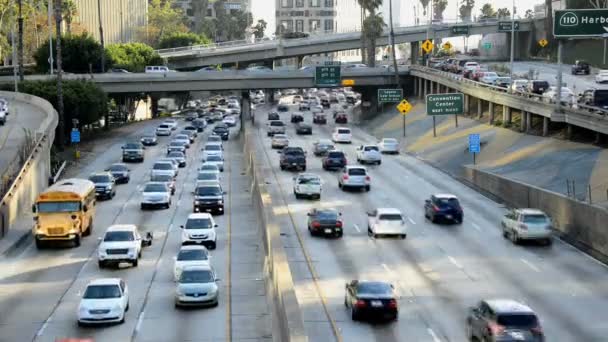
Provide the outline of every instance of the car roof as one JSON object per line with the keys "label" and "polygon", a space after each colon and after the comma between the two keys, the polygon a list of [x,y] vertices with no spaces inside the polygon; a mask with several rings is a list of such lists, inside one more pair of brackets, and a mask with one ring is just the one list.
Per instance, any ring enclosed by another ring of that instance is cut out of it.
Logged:
{"label": "car roof", "polygon": [[87,284],[87,286],[96,285],[119,285],[122,280],[121,278],[100,278],[92,280]]}
{"label": "car roof", "polygon": [[450,194],[435,194],[433,195],[435,198],[444,199],[458,199],[457,196]]}
{"label": "car roof", "polygon": [[301,173],[296,177],[303,177],[314,178],[312,177],[316,178],[320,178],[320,176],[316,174],[312,173]]}
{"label": "car roof", "polygon": [[154,185],[158,184],[166,186],[166,182],[161,182],[149,181],[144,184],[144,186],[150,185]]}
{"label": "car roof", "polygon": [[184,245],[180,247],[180,251],[183,250],[203,250],[208,251],[206,247],[202,245]]}
{"label": "car roof", "polygon": [[188,265],[183,267],[182,269],[182,273],[186,271],[212,271],[213,273],[213,268],[209,265],[202,264],[198,265]]}
{"label": "car roof", "polygon": [[376,209],[378,213],[379,214],[402,214],[400,210],[395,208],[378,208]]}
{"label": "car roof", "polygon": [[359,165],[346,165],[345,168],[349,170],[352,169],[362,169],[366,171],[367,173],[367,171],[366,167]]}
{"label": "car roof", "polygon": [[107,172],[95,172],[89,175],[91,176],[88,177],[99,176],[104,176],[113,177],[111,173]]}
{"label": "car roof", "polygon": [[192,213],[188,215],[187,219],[197,219],[212,218],[212,215],[208,213]]}
{"label": "car roof", "polygon": [[337,126],[339,127],[335,127],[335,129],[336,131],[342,129],[346,129],[350,131],[350,128],[349,127]]}
{"label": "car roof", "polygon": [[220,186],[221,188],[221,183],[217,180],[201,180],[196,182],[196,186]]}
{"label": "car roof", "polygon": [[489,300],[485,300],[485,303],[496,313],[535,313],[530,307],[526,305],[511,299],[491,299]]}
{"label": "car roof", "polygon": [[357,281],[357,285],[366,284],[382,284],[390,287],[393,285],[389,282],[381,281],[363,280],[355,280]]}
{"label": "car roof", "polygon": [[333,142],[331,140],[327,139],[320,139],[315,143],[322,144],[329,144],[333,145]]}
{"label": "car roof", "polygon": [[113,225],[112,225],[106,229],[106,232],[113,231],[134,231],[138,229],[136,225],[132,224],[115,224]]}
{"label": "car roof", "polygon": [[544,212],[538,209],[530,208],[521,208],[516,210],[518,211],[518,212],[525,215],[546,215]]}

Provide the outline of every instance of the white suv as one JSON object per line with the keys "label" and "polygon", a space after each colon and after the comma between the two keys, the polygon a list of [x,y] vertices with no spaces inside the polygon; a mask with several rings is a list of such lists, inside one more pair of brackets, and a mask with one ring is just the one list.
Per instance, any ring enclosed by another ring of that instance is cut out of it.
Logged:
{"label": "white suv", "polygon": [[93,280],[88,283],[78,308],[77,319],[79,326],[90,324],[124,323],[126,312],[129,308],[129,299],[128,288],[125,282],[119,278],[104,278]]}
{"label": "white suv", "polygon": [[333,132],[332,135],[332,141],[338,143],[352,143],[352,134],[350,129],[346,127],[336,127]]}
{"label": "white suv", "polygon": [[400,237],[401,239],[405,239],[407,234],[407,228],[403,216],[399,210],[394,208],[379,208],[372,211],[368,212],[368,236],[375,238],[380,235],[392,235]]}
{"label": "white suv", "polygon": [[110,264],[118,265],[122,262],[131,263],[134,267],[138,267],[138,260],[141,256],[142,247],[151,245],[151,241],[149,238],[143,239],[138,230],[137,226],[129,224],[123,224],[119,225],[111,225],[106,231],[103,238],[99,238],[100,242],[98,249],[98,262],[99,268],[103,268]]}
{"label": "white suv", "polygon": [[367,163],[372,164],[376,164],[381,165],[381,155],[379,147],[376,145],[361,145],[357,150],[356,155],[357,161],[362,164]]}
{"label": "white suv", "polygon": [[366,168],[362,166],[347,165],[343,168],[338,177],[338,185],[342,190],[346,190],[346,188],[354,188],[365,189],[365,191],[369,191],[371,186],[371,179],[367,172]]}
{"label": "white suv", "polygon": [[180,226],[182,233],[181,237],[182,245],[193,244],[200,244],[212,250],[216,248],[217,242],[217,236],[215,228],[218,227],[210,213],[191,213],[188,217],[185,225]]}

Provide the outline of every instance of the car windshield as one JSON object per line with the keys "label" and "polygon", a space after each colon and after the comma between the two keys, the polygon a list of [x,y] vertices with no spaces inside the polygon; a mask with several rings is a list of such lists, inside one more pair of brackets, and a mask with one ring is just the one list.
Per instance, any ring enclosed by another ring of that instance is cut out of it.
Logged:
{"label": "car windshield", "polygon": [[402,216],[399,214],[381,214],[379,217],[380,220],[385,221],[402,221]]}
{"label": "car windshield", "polygon": [[270,126],[284,126],[283,122],[281,121],[272,121],[271,123],[270,121]]}
{"label": "car windshield", "polygon": [[365,176],[366,174],[366,170],[361,168],[352,168],[348,170],[348,174],[352,176]]}
{"label": "car windshield", "polygon": [[189,139],[188,135],[182,134],[178,134],[180,135],[176,135],[174,139],[177,140],[189,140]]}
{"label": "car windshield", "polygon": [[185,249],[187,250],[182,250],[178,253],[177,260],[180,261],[187,261],[204,260],[208,260],[208,254],[205,250],[201,249]]}
{"label": "car windshield", "polygon": [[171,141],[170,144],[170,146],[183,146],[183,142],[173,141]]}
{"label": "car windshield", "polygon": [[154,170],[172,170],[173,168],[173,166],[169,163],[155,163],[153,167]]}
{"label": "car windshield", "polygon": [[278,140],[286,140],[287,138],[287,136],[285,135],[274,135],[273,139]]}
{"label": "car windshield", "polygon": [[112,179],[111,176],[107,175],[94,175],[89,177],[89,180],[94,183],[107,183],[111,182]]}
{"label": "car windshield", "polygon": [[205,145],[205,150],[208,151],[219,151],[221,150],[221,146],[217,145],[207,145],[206,147]]}
{"label": "car windshield", "polygon": [[320,220],[337,220],[338,216],[338,213],[332,210],[324,210],[322,211],[317,211],[316,213],[316,217]]}
{"label": "car windshield", "polygon": [[154,175],[151,177],[151,181],[158,182],[171,182],[173,179],[171,175]]}
{"label": "car windshield", "polygon": [[185,228],[186,229],[208,229],[212,228],[212,223],[210,218],[199,218],[193,219],[195,218],[189,218],[186,223]]}
{"label": "car windshield", "polygon": [[394,139],[385,139],[382,141],[386,144],[395,144],[398,142]]}
{"label": "car windshield", "polygon": [[497,73],[493,72],[486,72],[485,75],[487,77],[498,77]]}
{"label": "car windshield", "polygon": [[39,202],[37,205],[37,211],[40,213],[66,212],[73,212],[80,211],[80,202]]}
{"label": "car windshield", "polygon": [[219,171],[218,167],[216,165],[210,164],[203,164],[200,170],[213,171]]}
{"label": "car windshield", "polygon": [[364,149],[364,151],[379,151],[379,148],[376,146],[365,146]]}
{"label": "car windshield", "polygon": [[538,322],[536,316],[532,314],[502,314],[497,316],[497,323],[502,326],[511,327],[515,326],[518,327],[530,327],[537,326]]}
{"label": "car windshield", "polygon": [[338,134],[350,134],[350,130],[348,129],[338,129]]}
{"label": "car windshield", "polygon": [[147,184],[145,187],[143,192],[167,192],[166,186],[163,184]]}
{"label": "car windshield", "polygon": [[358,284],[357,289],[359,294],[392,294],[392,289],[389,284],[377,282],[363,282]]}
{"label": "car windshield", "polygon": [[83,296],[84,299],[98,299],[117,298],[121,298],[121,292],[118,285],[91,285],[87,287],[87,288]]}
{"label": "car windshield", "polygon": [[128,171],[128,167],[126,165],[118,164],[114,164],[116,165],[112,165],[107,169],[110,171]]}
{"label": "car windshield", "polygon": [[222,194],[221,188],[218,186],[201,186],[197,187],[195,192],[197,196],[221,196]]}
{"label": "car windshield", "polygon": [[209,142],[220,142],[221,140],[222,139],[218,136],[209,136],[207,140]]}
{"label": "car windshield", "polygon": [[203,270],[187,270],[182,273],[180,279],[180,283],[208,283],[214,281],[213,275],[211,271]]}
{"label": "car windshield", "polygon": [[184,158],[184,154],[181,152],[172,152],[170,153],[169,153],[168,157],[173,158]]}
{"label": "car windshield", "polygon": [[158,128],[163,129],[169,129],[169,126],[165,124],[162,124],[161,126],[160,124]]}
{"label": "car windshield", "polygon": [[129,231],[110,231],[105,234],[104,239],[105,242],[128,241],[134,241],[134,239],[133,232]]}
{"label": "car windshield", "polygon": [[329,158],[343,158],[344,156],[342,152],[329,152],[328,155]]}
{"label": "car windshield", "polygon": [[325,149],[323,150],[333,149],[334,146],[330,144],[319,143],[317,146],[318,149]]}
{"label": "car windshield", "polygon": [[441,207],[453,207],[451,208],[459,207],[459,201],[455,198],[437,198],[436,200],[437,204]]}
{"label": "car windshield", "polygon": [[524,223],[535,224],[542,224],[547,223],[548,219],[545,215],[539,214],[535,214],[531,215],[524,215],[523,220]]}
{"label": "car windshield", "polygon": [[219,177],[217,173],[205,172],[201,172],[203,173],[199,173],[197,177],[197,180],[201,181],[205,181],[210,180],[214,181],[220,179],[217,177]]}
{"label": "car windshield", "polygon": [[124,149],[141,149],[141,146],[139,144],[133,143],[128,143],[124,145]]}
{"label": "car windshield", "polygon": [[283,150],[283,153],[287,155],[297,155],[304,154],[303,150],[298,148],[287,148]]}
{"label": "car windshield", "polygon": [[298,180],[298,184],[306,184],[319,185],[320,183],[320,179],[317,177],[309,176],[305,176],[303,177],[299,177]]}
{"label": "car windshield", "polygon": [[215,155],[210,155],[212,156],[208,156],[206,159],[207,162],[221,162],[222,160],[221,156]]}

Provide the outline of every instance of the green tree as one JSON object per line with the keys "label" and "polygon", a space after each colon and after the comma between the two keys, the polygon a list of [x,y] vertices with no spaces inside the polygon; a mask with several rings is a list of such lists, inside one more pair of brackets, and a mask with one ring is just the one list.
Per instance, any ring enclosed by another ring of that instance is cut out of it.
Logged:
{"label": "green tree", "polygon": [[239,10],[231,13],[227,12],[225,6],[226,0],[219,0],[213,4],[216,15],[216,20],[214,36],[213,35],[215,41],[227,41],[244,39],[247,30],[253,22],[253,18],[250,12],[244,12]]}
{"label": "green tree", "polygon": [[199,34],[203,33],[202,29],[204,20],[207,15],[207,11],[209,3],[209,0],[191,0],[191,6],[193,13],[194,20],[192,29],[193,28],[194,32]]}
{"label": "green tree", "polygon": [[527,9],[525,13],[525,17],[526,19],[530,19],[534,18],[534,14],[532,10],[531,9]]}
{"label": "green tree", "polygon": [[443,19],[443,14],[448,4],[448,0],[433,0],[433,8],[434,14],[433,12],[434,19],[441,20]]}
{"label": "green tree", "polygon": [[376,40],[381,34],[383,30],[386,25],[383,20],[382,16],[374,13],[369,15],[364,21],[363,26],[363,33],[367,42],[370,42],[367,45],[367,53],[368,59],[367,64],[371,67],[375,67],[376,47]]}
{"label": "green tree", "polygon": [[475,5],[475,1],[473,0],[463,0],[460,7],[459,8],[459,15],[462,21],[471,21],[471,17],[472,11]]}
{"label": "green tree", "polygon": [[212,42],[205,36],[194,33],[178,32],[171,33],[173,34],[162,36],[158,45],[160,49],[177,47],[193,45],[197,45],[208,44]]}
{"label": "green tree", "polygon": [[510,18],[511,16],[510,10],[507,8],[499,8],[496,13],[496,16],[499,18]]}
{"label": "green tree", "polygon": [[179,8],[172,6],[173,1],[161,0],[150,0],[148,7],[148,26],[140,30],[141,41],[145,41],[152,46],[157,46],[161,38],[166,35],[170,35],[176,32],[187,32],[188,30],[186,25],[187,19],[182,10]]}
{"label": "green tree", "polygon": [[267,28],[267,24],[263,19],[259,19],[257,23],[253,28],[253,31],[256,38],[260,39],[264,37],[264,33],[266,28]]}
{"label": "green tree", "polygon": [[480,18],[491,18],[496,17],[496,13],[497,14],[493,7],[490,3],[485,3],[480,10],[481,13]]}
{"label": "green tree", "polygon": [[112,44],[106,47],[106,52],[111,64],[114,68],[121,68],[133,72],[143,72],[146,65],[158,65],[163,63],[162,58],[156,53],[152,47],[142,43],[128,43],[124,44]]}
{"label": "green tree", "polygon": [[78,13],[76,5],[73,0],[63,0],[62,6],[63,18],[65,20],[66,26],[66,32],[69,36],[71,34],[72,24],[72,23],[74,19],[78,14]]}
{"label": "green tree", "polygon": [[420,0],[420,2],[422,6],[423,12],[423,16],[426,17],[427,13],[428,6],[430,2],[430,0]]}
{"label": "green tree", "polygon": [[[91,67],[94,72],[100,72],[101,57],[104,52],[100,44],[92,37],[85,32],[81,35],[61,36],[61,46],[62,68],[65,72],[80,73],[88,73]],[[38,48],[34,54],[34,58],[38,71],[46,73],[49,68],[48,62],[49,54],[49,43],[48,40]],[[106,58],[106,69],[109,65],[109,58]],[[56,46],[53,43],[54,55]]]}

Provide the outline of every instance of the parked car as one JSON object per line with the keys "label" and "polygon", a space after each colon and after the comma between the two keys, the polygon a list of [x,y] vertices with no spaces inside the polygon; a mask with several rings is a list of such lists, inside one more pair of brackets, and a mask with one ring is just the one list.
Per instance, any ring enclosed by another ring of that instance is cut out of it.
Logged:
{"label": "parked car", "polygon": [[405,220],[400,210],[393,208],[377,208],[377,209],[367,212],[368,218],[368,236],[375,238],[379,236],[396,236],[405,239],[407,235],[407,227],[405,223]]}
{"label": "parked car", "polygon": [[293,191],[296,198],[297,199],[304,197],[320,199],[321,195],[322,185],[322,180],[318,175],[310,173],[300,173],[298,176],[294,177]]}
{"label": "parked car", "polygon": [[308,230],[311,236],[321,235],[338,237],[339,238],[343,236],[343,222],[341,218],[342,214],[332,208],[312,208],[307,214],[308,218],[307,225]]}
{"label": "parked car", "polygon": [[574,64],[572,65],[571,70],[572,75],[575,75],[581,73],[586,75],[590,75],[591,67],[589,63],[583,60],[576,60]]}
{"label": "parked car", "polygon": [[281,150],[280,162],[279,160],[281,170],[289,170],[294,169],[304,171],[306,170],[306,156],[304,150],[300,147],[287,147]]}
{"label": "parked car", "polygon": [[550,245],[552,242],[552,237],[553,233],[552,228],[552,220],[543,212],[536,209],[510,209],[502,219],[501,224],[504,237],[509,239],[516,244],[524,240],[543,241],[546,245]]}
{"label": "parked car", "polygon": [[458,224],[462,223],[464,215],[463,210],[457,197],[450,194],[435,194],[425,201],[424,208],[425,214],[425,218],[427,218],[434,223],[440,222],[441,220],[446,221],[454,222]]}

